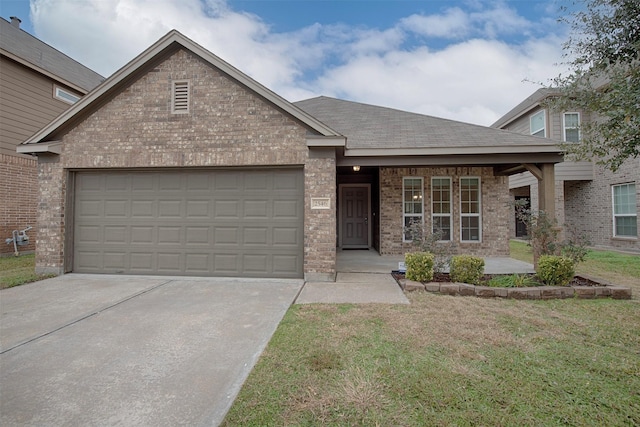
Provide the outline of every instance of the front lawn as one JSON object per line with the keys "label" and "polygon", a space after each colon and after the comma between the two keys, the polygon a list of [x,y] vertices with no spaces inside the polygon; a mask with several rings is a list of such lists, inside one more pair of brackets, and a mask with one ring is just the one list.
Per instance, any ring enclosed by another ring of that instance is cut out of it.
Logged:
{"label": "front lawn", "polygon": [[230,411],[223,426],[305,425],[409,426],[418,425],[459,426],[486,425],[516,425],[520,426],[563,425],[599,426],[608,425],[640,425],[640,308],[637,301],[599,300],[576,300],[526,301],[445,296],[421,292],[408,293],[411,305],[296,305],[289,310]]}
{"label": "front lawn", "polygon": [[[589,275],[606,280],[614,284],[632,287],[633,299],[640,299],[640,255],[626,254],[612,251],[590,250],[586,257],[586,260],[576,266],[576,273]],[[530,248],[525,242],[513,240],[510,243],[510,254],[512,258],[531,263],[533,263],[533,256]]]}
{"label": "front lawn", "polygon": [[31,254],[16,256],[0,257],[0,289],[8,288],[44,279],[44,278],[53,277],[53,275],[39,275],[35,273],[35,255]]}

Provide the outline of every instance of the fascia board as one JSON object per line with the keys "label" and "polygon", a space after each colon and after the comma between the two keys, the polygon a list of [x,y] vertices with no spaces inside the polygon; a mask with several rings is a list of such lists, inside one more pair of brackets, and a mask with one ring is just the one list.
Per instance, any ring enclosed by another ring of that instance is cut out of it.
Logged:
{"label": "fascia board", "polygon": [[531,145],[497,146],[463,147],[412,148],[401,148],[353,149],[346,148],[344,154],[347,157],[370,156],[410,156],[456,155],[465,154],[469,155],[500,154],[518,154],[547,153],[562,153],[563,151],[558,146],[549,144],[550,145]]}
{"label": "fascia board", "polygon": [[61,154],[62,148],[62,143],[59,141],[52,141],[44,143],[25,145],[18,145],[16,148],[16,152],[22,154],[57,154],[57,155]]}
{"label": "fascia board", "polygon": [[346,143],[346,137],[339,136],[335,137],[329,136],[307,136],[306,141],[306,145],[309,147],[345,147]]}

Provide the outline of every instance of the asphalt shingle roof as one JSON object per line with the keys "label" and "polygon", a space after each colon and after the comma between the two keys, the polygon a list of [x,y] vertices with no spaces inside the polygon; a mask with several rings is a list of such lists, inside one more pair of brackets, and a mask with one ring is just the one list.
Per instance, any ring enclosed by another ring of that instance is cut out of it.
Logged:
{"label": "asphalt shingle roof", "polygon": [[410,148],[471,147],[496,147],[496,153],[502,147],[517,145],[556,145],[552,140],[522,134],[404,111],[321,96],[316,98],[295,102],[295,105],[346,137],[348,149]]}
{"label": "asphalt shingle roof", "polygon": [[9,53],[31,64],[35,67],[46,71],[66,81],[76,85],[88,92],[104,81],[104,77],[43,42],[30,34],[16,27],[4,19],[0,19],[0,49]]}

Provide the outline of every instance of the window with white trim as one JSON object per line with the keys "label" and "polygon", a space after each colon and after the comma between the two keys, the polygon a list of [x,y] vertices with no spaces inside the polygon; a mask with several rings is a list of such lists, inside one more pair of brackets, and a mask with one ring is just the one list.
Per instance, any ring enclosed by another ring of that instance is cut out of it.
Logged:
{"label": "window with white trim", "polygon": [[185,114],[189,113],[190,99],[190,85],[188,80],[178,80],[172,82],[172,97],[171,112],[174,114]]}
{"label": "window with white trim", "polygon": [[410,229],[414,226],[422,227],[423,223],[423,177],[405,177],[403,180],[403,223],[404,227],[403,238],[404,243],[414,240]]}
{"label": "window with white trim", "polygon": [[530,135],[544,137],[546,136],[546,127],[545,110],[542,110],[530,116]]}
{"label": "window with white trim", "polygon": [[451,193],[452,194],[451,178],[447,177],[433,177],[431,181],[432,218],[432,233],[442,233],[440,240],[445,241],[450,241],[452,236],[451,228],[452,224]]}
{"label": "window with white trim", "polygon": [[637,226],[637,213],[636,188],[634,183],[627,183],[612,186],[613,216],[613,234],[617,237],[638,237]]}
{"label": "window with white trim", "polygon": [[72,104],[76,103],[81,97],[81,96],[57,86],[55,86],[54,89],[54,97],[67,103]]}
{"label": "window with white trim", "polygon": [[579,129],[580,125],[580,114],[576,112],[568,112],[563,114],[563,125],[564,141],[569,142],[580,142],[580,133]]}
{"label": "window with white trim", "polygon": [[481,241],[481,203],[480,199],[481,195],[480,181],[480,177],[462,177],[460,180],[460,227],[461,241],[466,242],[477,242]]}

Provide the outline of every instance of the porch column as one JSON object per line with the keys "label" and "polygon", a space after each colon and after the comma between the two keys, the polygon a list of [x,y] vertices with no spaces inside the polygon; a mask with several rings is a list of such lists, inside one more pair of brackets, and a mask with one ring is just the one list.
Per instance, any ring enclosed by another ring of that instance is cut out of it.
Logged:
{"label": "porch column", "polygon": [[555,199],[555,177],[554,164],[546,163],[541,165],[542,179],[539,179],[538,193],[539,201],[539,209],[545,212],[548,218],[552,220],[556,218]]}
{"label": "porch column", "polygon": [[555,173],[554,164],[550,163],[544,163],[538,165],[528,164],[524,164],[525,168],[538,180],[538,208],[540,211],[544,211],[548,218],[552,220],[556,218],[555,199]]}

